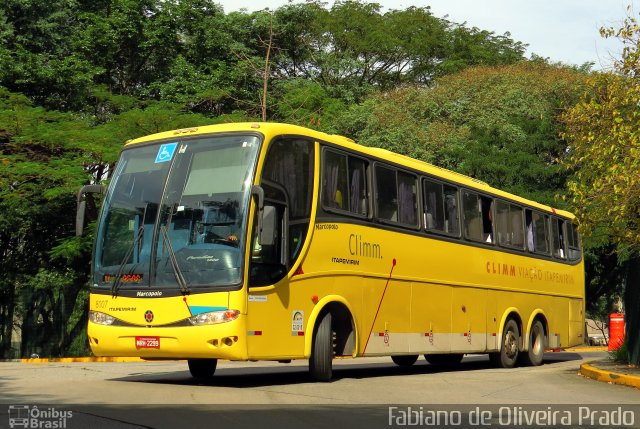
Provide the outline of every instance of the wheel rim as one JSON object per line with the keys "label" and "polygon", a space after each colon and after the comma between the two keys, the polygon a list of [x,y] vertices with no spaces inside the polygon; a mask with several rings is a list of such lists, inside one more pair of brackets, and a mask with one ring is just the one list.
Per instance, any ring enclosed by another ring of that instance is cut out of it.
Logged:
{"label": "wheel rim", "polygon": [[504,347],[506,356],[510,359],[514,359],[516,357],[518,350],[517,338],[513,331],[508,331],[505,336],[505,343]]}

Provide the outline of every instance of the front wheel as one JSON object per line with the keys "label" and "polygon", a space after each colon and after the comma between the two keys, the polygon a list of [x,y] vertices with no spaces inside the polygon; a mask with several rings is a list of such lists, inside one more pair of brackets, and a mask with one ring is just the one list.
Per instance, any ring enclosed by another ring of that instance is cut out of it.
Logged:
{"label": "front wheel", "polygon": [[334,334],[332,328],[332,318],[331,313],[326,313],[316,327],[315,334],[313,338],[312,351],[309,363],[309,370],[312,377],[318,381],[330,381],[332,377],[332,362],[334,351]]}
{"label": "front wheel", "polygon": [[491,353],[489,354],[490,360],[494,366],[501,368],[513,368],[516,364],[519,352],[520,335],[518,326],[514,319],[509,319],[506,323],[503,330],[501,348],[499,352]]}
{"label": "front wheel", "polygon": [[394,356],[391,356],[392,361],[397,365],[401,367],[407,367],[411,366],[417,361],[418,357],[418,355],[398,355]]}
{"label": "front wheel", "polygon": [[544,352],[546,345],[546,337],[543,325],[539,320],[536,320],[532,326],[529,337],[527,353],[522,353],[521,355],[522,363],[529,366],[538,366],[542,364]]}
{"label": "front wheel", "polygon": [[189,371],[194,378],[202,380],[206,380],[212,378],[217,366],[217,359],[189,359],[188,362]]}

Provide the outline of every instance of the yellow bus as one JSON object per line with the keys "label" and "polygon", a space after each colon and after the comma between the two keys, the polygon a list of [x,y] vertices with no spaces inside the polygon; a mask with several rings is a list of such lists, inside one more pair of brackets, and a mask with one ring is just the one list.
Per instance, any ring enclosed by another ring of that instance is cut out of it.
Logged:
{"label": "yellow bus", "polygon": [[[185,359],[194,378],[212,377],[218,360],[308,360],[313,379],[330,381],[334,357],[389,356],[399,366],[413,365],[421,354],[433,365],[458,364],[466,353],[486,353],[496,366],[541,365],[544,349],[569,347],[584,342],[584,272],[579,239],[572,214],[520,198],[463,175],[381,149],[361,146],[349,139],[291,125],[272,123],[236,123],[184,129],[150,135],[127,143],[114,170],[98,221],[92,267],[88,337],[93,353],[98,356],[137,356],[147,359]],[[78,231],[82,231],[86,194],[101,189],[90,185],[79,192]]]}

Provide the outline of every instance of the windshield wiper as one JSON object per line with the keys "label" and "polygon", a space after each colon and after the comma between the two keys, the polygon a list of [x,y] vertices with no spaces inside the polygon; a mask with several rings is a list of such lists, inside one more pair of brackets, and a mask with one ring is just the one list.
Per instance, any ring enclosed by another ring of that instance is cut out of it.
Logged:
{"label": "windshield wiper", "polygon": [[181,270],[178,264],[178,262],[170,240],[168,234],[166,226],[161,226],[161,231],[163,238],[165,244],[169,255],[169,259],[174,272],[175,277],[178,284],[181,292],[184,296],[190,294],[190,290]]}
{"label": "windshield wiper", "polygon": [[127,264],[136,245],[142,238],[144,234],[144,223],[139,228],[136,236],[131,244],[128,249],[123,260],[120,265],[115,277],[114,282],[111,288],[112,297],[116,297],[121,283],[121,279],[124,269]]}

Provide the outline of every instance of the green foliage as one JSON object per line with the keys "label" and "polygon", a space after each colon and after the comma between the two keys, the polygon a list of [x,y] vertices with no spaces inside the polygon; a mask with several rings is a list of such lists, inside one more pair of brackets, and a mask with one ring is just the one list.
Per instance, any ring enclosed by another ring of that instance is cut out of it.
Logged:
{"label": "green foliage", "polygon": [[637,107],[640,100],[640,28],[636,19],[630,16],[619,29],[607,28],[600,30],[605,37],[619,37],[625,45],[620,61],[616,65],[616,73],[603,73],[592,76],[582,101],[564,115],[567,126],[565,136],[571,143],[571,151],[565,162],[567,167],[573,174],[569,184],[570,198],[581,221],[581,230],[586,234],[592,234],[601,242],[611,241],[617,245],[619,254],[626,260],[625,308],[627,332],[627,352],[632,363],[640,364],[640,338],[634,334],[640,330],[640,136],[640,112]]}
{"label": "green foliage", "polygon": [[609,314],[617,310],[618,303],[622,298],[622,288],[626,279],[626,261],[620,259],[614,245],[610,243],[600,246],[594,247],[590,240],[586,242],[592,246],[584,249],[586,287],[586,308],[587,316],[604,324],[608,323]]}
{"label": "green foliage", "polygon": [[555,194],[564,184],[566,173],[558,162],[558,158],[566,149],[566,143],[558,137],[561,127],[558,116],[559,112],[575,103],[579,98],[586,75],[567,68],[542,64],[523,63],[511,66],[470,68],[460,73],[439,79],[431,89],[407,87],[375,95],[343,117],[340,130],[363,144],[382,147],[469,175],[489,183],[494,186],[546,203],[555,204]]}
{"label": "green foliage", "polygon": [[278,101],[272,108],[274,112],[274,119],[284,122],[297,124],[317,129],[321,124],[331,124],[337,121],[347,108],[346,104],[342,100],[330,97],[322,85],[316,82],[299,79],[290,79],[276,83],[276,97]]}
{"label": "green foliage", "polygon": [[625,340],[620,347],[608,353],[609,353],[609,358],[615,362],[622,363],[629,363],[628,354],[628,347],[626,339]]}

